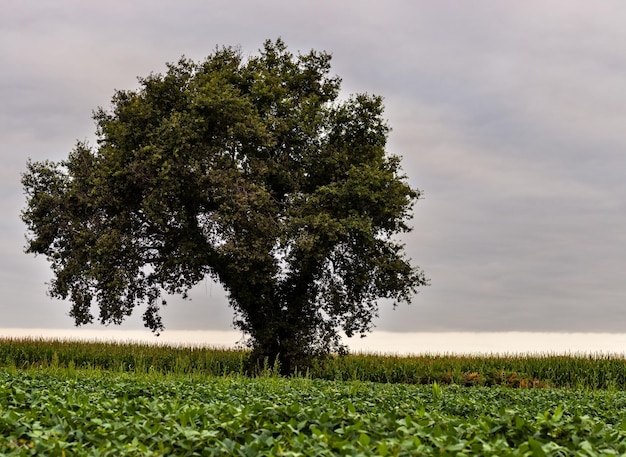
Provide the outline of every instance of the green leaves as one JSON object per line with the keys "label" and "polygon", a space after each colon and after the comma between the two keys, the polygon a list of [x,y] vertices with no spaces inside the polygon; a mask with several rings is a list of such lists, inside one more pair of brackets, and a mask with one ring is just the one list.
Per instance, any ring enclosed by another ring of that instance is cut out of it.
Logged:
{"label": "green leaves", "polygon": [[[626,431],[621,427],[625,411],[614,408],[607,395],[624,403],[624,393],[588,391],[582,396],[573,390],[525,390],[440,387],[447,401],[432,398],[431,387],[366,383],[329,382],[300,379],[225,377],[201,377],[128,375],[93,371],[41,371],[0,371],[0,454],[5,455],[120,455],[124,456],[189,455],[245,456],[266,455],[320,455],[411,456],[415,455],[494,456],[621,455],[626,452]],[[471,411],[458,410],[458,405],[473,404]]]}
{"label": "green leaves", "polygon": [[158,310],[164,293],[186,295],[189,289],[209,275],[223,284],[236,315],[235,325],[248,334],[257,360],[281,358],[283,372],[307,365],[307,357],[341,351],[338,334],[362,333],[370,329],[381,299],[409,302],[413,293],[428,282],[419,268],[413,266],[393,236],[410,230],[411,211],[420,194],[402,173],[399,158],[386,152],[388,128],[381,96],[359,94],[339,101],[340,79],[330,74],[330,53],[312,51],[294,56],[280,39],[266,42],[258,55],[245,58],[237,48],[218,48],[201,63],[183,59],[167,65],[167,72],[139,78],[139,90],[115,92],[110,110],[99,108],[93,114],[99,141],[95,147],[79,143],[64,162],[29,163],[22,180],[28,202],[22,216],[28,227],[27,252],[46,255],[52,264],[51,296],[72,300],[71,315],[78,325],[93,321],[92,304],[99,308],[99,322],[119,324],[139,306],[145,306],[144,323],[156,333],[164,328]]}

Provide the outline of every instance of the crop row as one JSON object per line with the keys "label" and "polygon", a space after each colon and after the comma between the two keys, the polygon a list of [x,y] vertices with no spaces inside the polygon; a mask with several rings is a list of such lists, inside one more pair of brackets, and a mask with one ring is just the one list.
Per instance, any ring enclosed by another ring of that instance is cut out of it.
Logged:
{"label": "crop row", "polygon": [[495,387],[470,389],[457,386],[431,386],[314,380],[301,378],[212,377],[117,373],[83,370],[35,370],[0,370],[0,454],[5,455],[149,456],[166,455],[196,456],[313,455],[395,456],[404,455],[510,455],[523,456],[560,455],[623,455],[626,451],[626,392],[559,389],[530,390]]}
{"label": "crop row", "polygon": [[[406,357],[364,354],[352,354],[344,357],[329,357],[298,373],[311,378],[331,380],[356,380],[392,383],[477,385],[502,385],[512,387],[558,387],[603,389],[608,388],[626,389],[626,362],[622,356],[604,355],[511,355],[477,356],[423,355]],[[40,367],[93,368],[123,372],[148,372],[214,375],[251,374],[248,362],[249,351],[241,350],[227,350],[204,347],[172,346],[129,343],[67,341],[35,339],[0,339],[0,366],[22,368]],[[257,367],[254,371],[258,373],[269,367]]]}

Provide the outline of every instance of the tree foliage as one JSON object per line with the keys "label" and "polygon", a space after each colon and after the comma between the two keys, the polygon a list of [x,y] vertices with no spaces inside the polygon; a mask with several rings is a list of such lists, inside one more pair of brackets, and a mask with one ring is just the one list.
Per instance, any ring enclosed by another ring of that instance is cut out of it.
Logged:
{"label": "tree foliage", "polygon": [[110,109],[99,108],[94,112],[98,141],[95,147],[80,141],[63,162],[29,162],[22,179],[28,203],[21,216],[28,228],[27,252],[46,255],[55,276],[49,287],[50,295],[71,301],[71,314],[77,325],[93,322],[96,307],[101,324],[120,323],[139,306],[145,306],[144,325],[157,332],[164,328],[158,311],[166,294],[183,294],[207,276],[223,284],[235,313],[235,326],[246,333],[257,356],[278,356],[289,365],[304,357],[341,349],[339,330],[350,336],[370,331],[380,298],[409,303],[412,294],[427,282],[421,270],[410,263],[395,235],[412,229],[408,224],[420,192],[410,187],[401,169],[399,157],[385,151],[389,128],[384,119],[382,97],[360,94],[340,100],[340,78],[329,75],[331,55],[321,52],[293,55],[280,40],[266,42],[258,56],[245,57],[237,48],[218,48],[201,63],[182,58],[165,72],[139,79],[139,89],[115,92]]}

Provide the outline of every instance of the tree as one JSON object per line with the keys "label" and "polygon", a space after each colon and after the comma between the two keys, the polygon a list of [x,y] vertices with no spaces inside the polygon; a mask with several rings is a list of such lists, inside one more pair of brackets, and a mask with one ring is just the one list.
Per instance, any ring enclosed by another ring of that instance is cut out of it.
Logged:
{"label": "tree", "polygon": [[408,223],[420,191],[409,186],[400,166],[400,158],[385,151],[389,127],[384,120],[382,97],[360,94],[339,100],[340,78],[329,76],[331,56],[324,52],[292,55],[281,40],[266,42],[259,55],[245,58],[237,48],[218,48],[201,63],[185,59],[167,65],[167,73],[140,78],[138,90],[115,91],[110,109],[98,108],[93,115],[97,128],[97,147],[79,141],[65,161],[28,162],[22,181],[28,203],[21,216],[28,228],[26,252],[46,255],[55,276],[48,287],[51,296],[71,300],[70,315],[78,326],[94,321],[93,308],[99,308],[99,322],[119,324],[139,306],[145,306],[144,325],[157,332],[164,328],[159,312],[165,294],[183,294],[207,276],[223,284],[235,314],[234,325],[248,335],[254,358],[279,357],[285,372],[315,356],[342,349],[339,331],[351,336],[371,330],[380,298],[408,303],[418,287],[428,283],[422,271],[410,263],[395,235],[412,230]]}

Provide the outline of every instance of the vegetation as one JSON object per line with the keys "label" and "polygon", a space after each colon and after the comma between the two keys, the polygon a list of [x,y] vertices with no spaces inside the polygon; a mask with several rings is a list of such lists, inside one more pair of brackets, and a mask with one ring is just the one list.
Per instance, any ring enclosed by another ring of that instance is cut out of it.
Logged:
{"label": "vegetation", "polygon": [[[420,355],[405,357],[368,354],[350,354],[346,356],[325,358],[302,370],[295,366],[292,375],[325,380],[417,384],[429,384],[469,386],[501,386],[524,388],[626,389],[626,363],[620,355],[504,355],[482,356]],[[250,350],[229,350],[206,347],[156,345],[133,343],[95,342],[34,339],[0,339],[0,366],[19,369],[54,368],[92,369],[141,374],[152,373],[184,375],[219,376],[248,375],[255,376],[271,370],[277,371],[277,366],[268,360],[251,367],[248,361],[251,355]]]}
{"label": "vegetation", "polygon": [[594,456],[624,455],[626,451],[626,391],[614,391],[488,388],[482,387],[430,386],[313,380],[306,378],[176,375],[112,373],[100,370],[77,370],[48,368],[35,370],[0,370],[0,451],[1,455],[96,456],[252,456],[261,455],[306,456],[312,455],[397,456],[433,455],[444,456]]}
{"label": "vegetation", "polygon": [[26,339],[0,339],[0,454],[10,456],[46,455],[51,456],[252,456],[261,455],[292,456],[415,456],[613,456],[626,454],[626,362],[618,356],[502,356],[480,357],[431,356],[397,357],[363,354],[324,359],[308,371],[283,378],[278,367],[265,364],[249,376],[244,375],[251,352],[195,347]]}
{"label": "vegetation", "polygon": [[141,78],[138,91],[116,91],[110,110],[96,109],[97,147],[79,143],[62,162],[30,162],[22,180],[28,204],[21,215],[28,228],[27,252],[47,256],[54,274],[49,290],[52,296],[72,301],[71,314],[77,325],[93,322],[96,306],[100,323],[120,323],[139,306],[145,306],[144,324],[157,333],[164,327],[159,312],[164,293],[185,295],[190,288],[208,276],[223,284],[236,315],[234,324],[249,336],[254,360],[280,357],[285,373],[314,356],[341,351],[339,329],[349,335],[369,332],[381,298],[395,305],[407,301],[427,281],[422,271],[411,264],[395,235],[412,230],[408,223],[420,192],[410,187],[400,167],[400,158],[385,150],[389,128],[384,120],[382,98],[361,93],[340,101],[340,78],[329,75],[331,54],[313,51],[293,56],[282,41],[267,41],[259,56],[245,57],[234,48],[218,49],[199,64],[183,58],[164,73]]}

